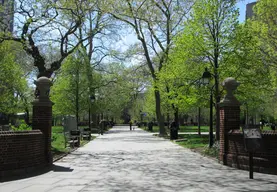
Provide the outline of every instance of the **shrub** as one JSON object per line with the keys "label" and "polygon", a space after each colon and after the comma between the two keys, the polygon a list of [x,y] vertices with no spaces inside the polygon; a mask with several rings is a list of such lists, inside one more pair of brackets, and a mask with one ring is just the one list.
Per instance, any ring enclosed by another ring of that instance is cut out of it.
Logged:
{"label": "shrub", "polygon": [[30,126],[26,124],[24,120],[20,120],[20,124],[17,128],[16,126],[11,126],[13,131],[22,131],[31,130],[31,127]]}
{"label": "shrub", "polygon": [[218,159],[219,155],[220,146],[218,141],[217,140],[211,148],[208,147],[210,146],[206,146],[204,150],[203,149],[203,154],[208,156],[215,157]]}

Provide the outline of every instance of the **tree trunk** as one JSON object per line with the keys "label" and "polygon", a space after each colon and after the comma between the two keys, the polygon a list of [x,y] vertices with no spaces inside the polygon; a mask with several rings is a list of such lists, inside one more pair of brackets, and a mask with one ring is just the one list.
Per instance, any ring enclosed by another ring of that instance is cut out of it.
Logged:
{"label": "tree trunk", "polygon": [[29,125],[30,125],[30,118],[29,113],[29,109],[26,107],[25,109],[26,115],[24,119],[26,124]]}
{"label": "tree trunk", "polygon": [[218,76],[216,76],[215,81],[215,93],[216,99],[215,97],[216,101],[215,103],[216,115],[216,137],[215,137],[218,142],[220,138],[219,139],[220,123],[220,117],[219,104],[220,100],[219,91],[219,87]]}
{"label": "tree trunk", "polygon": [[157,90],[155,90],[155,94],[156,110],[156,115],[159,127],[159,133],[161,136],[166,135],[166,133],[164,123],[164,118],[161,112],[161,103],[160,92]]}
{"label": "tree trunk", "polygon": [[170,120],[169,113],[167,113],[167,127],[168,131],[170,127]]}
{"label": "tree trunk", "polygon": [[76,114],[77,128],[78,130],[79,118],[79,69],[77,69],[76,78],[76,82],[75,80],[76,86],[76,90],[75,94],[76,92],[75,98],[76,96],[76,101],[75,106],[76,104],[75,108],[76,107],[75,111],[76,109]]}
{"label": "tree trunk", "polygon": [[185,119],[183,114],[181,115],[179,115],[179,122],[182,127],[184,124]]}
{"label": "tree trunk", "polygon": [[175,107],[174,118],[175,123],[176,121],[177,131],[178,133],[179,127],[179,111],[177,107]]}
{"label": "tree trunk", "polygon": [[201,109],[202,108],[198,107],[198,135],[201,135],[201,128],[200,130],[201,122]]}

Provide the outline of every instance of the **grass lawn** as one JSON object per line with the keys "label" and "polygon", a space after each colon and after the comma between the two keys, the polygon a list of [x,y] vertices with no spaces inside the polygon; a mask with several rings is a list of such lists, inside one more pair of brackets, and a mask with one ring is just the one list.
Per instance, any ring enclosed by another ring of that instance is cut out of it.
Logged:
{"label": "grass lawn", "polygon": [[[198,126],[180,126],[180,128],[179,132],[198,132]],[[202,126],[200,127],[201,131],[202,132],[209,132],[209,126]],[[159,132],[159,127],[157,126],[153,126],[153,132]],[[146,128],[144,127],[145,130],[148,130],[147,126]],[[214,132],[215,130],[215,125],[214,127]]]}
{"label": "grass lawn", "polygon": [[[198,132],[198,126],[180,126],[180,128],[179,132]],[[203,132],[209,132],[209,126],[200,126],[200,131]],[[213,128],[215,132],[215,125]]]}
{"label": "grass lawn", "polygon": [[[180,128],[179,132],[198,132],[198,126],[180,126]],[[209,132],[209,126],[202,126],[200,127],[201,131],[202,132]],[[263,128],[263,132],[264,131],[272,130],[270,126],[264,126]],[[159,132],[159,127],[157,126],[153,126],[153,132]],[[214,131],[213,129],[214,133],[216,131],[215,128],[215,124],[213,127]],[[144,130],[148,131],[148,128],[146,127],[144,127]],[[239,129],[242,131],[242,128]],[[276,129],[277,131],[277,128]]]}
{"label": "grass lawn", "polygon": [[[69,152],[71,149],[67,147],[66,149],[65,147],[65,141],[64,137],[63,128],[62,126],[52,126],[52,151],[54,156]],[[81,140],[81,147],[90,141],[85,140]],[[91,136],[91,140],[92,140],[96,138],[95,136]]]}
{"label": "grass lawn", "polygon": [[209,141],[209,135],[200,135],[200,136],[196,134],[186,134],[184,135],[178,135],[178,139],[185,139],[185,141],[175,142],[178,144],[184,147],[192,149],[198,148],[202,148],[208,145]]}

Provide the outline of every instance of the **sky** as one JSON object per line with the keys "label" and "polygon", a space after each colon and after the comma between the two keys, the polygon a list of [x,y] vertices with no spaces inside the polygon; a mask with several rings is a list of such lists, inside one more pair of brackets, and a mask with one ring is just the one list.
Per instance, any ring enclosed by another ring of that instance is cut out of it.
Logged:
{"label": "sky", "polygon": [[239,17],[239,21],[242,22],[245,20],[246,10],[246,4],[251,3],[257,1],[255,0],[242,0],[241,2],[237,3],[237,8],[238,6],[240,15]]}

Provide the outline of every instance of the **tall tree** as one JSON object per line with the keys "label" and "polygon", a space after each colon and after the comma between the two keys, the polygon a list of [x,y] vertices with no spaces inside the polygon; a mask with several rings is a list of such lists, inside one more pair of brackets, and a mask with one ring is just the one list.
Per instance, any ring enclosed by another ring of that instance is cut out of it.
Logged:
{"label": "tall tree", "polygon": [[258,44],[261,52],[262,52],[264,61],[269,65],[276,67],[277,61],[277,2],[275,1],[265,0],[261,0],[259,1],[258,1],[254,8],[254,17],[250,19],[252,20],[247,24],[251,25],[253,31],[258,40]]}
{"label": "tall tree", "polygon": [[75,114],[78,123],[80,115],[86,111],[87,111],[88,100],[89,98],[87,85],[86,70],[85,66],[82,62],[82,60],[78,58],[78,52],[70,56],[66,61],[62,67],[60,74],[57,78],[52,91],[51,96],[52,99],[55,104],[53,108],[55,114],[66,115]]}
{"label": "tall tree", "polygon": [[[24,49],[33,59],[33,64],[38,70],[38,77],[43,76],[50,77],[61,65],[65,58],[76,50],[76,49],[81,43],[89,38],[91,34],[89,33],[82,37],[83,38],[76,37],[76,32],[80,26],[84,25],[84,19],[88,10],[91,10],[91,7],[87,7],[86,1],[71,0],[69,1],[53,1],[31,0],[20,0],[16,3],[14,12],[15,18],[14,34],[2,33],[0,35],[0,40],[2,41],[9,40],[21,43]],[[43,54],[43,47],[47,46],[50,44],[59,47],[59,58],[49,63],[48,62]],[[89,6],[94,6],[94,4],[90,4]]]}
{"label": "tall tree", "polygon": [[[238,89],[240,100],[243,103],[254,108],[261,104],[262,100],[258,99],[257,95],[267,95],[272,94],[272,80],[270,72],[270,68],[265,66],[257,45],[257,40],[252,32],[250,27],[246,24],[238,25],[236,11],[232,11],[234,4],[229,4],[230,2],[221,1],[223,7],[218,10],[225,9],[220,12],[226,16],[218,21],[212,18],[216,18],[214,14],[216,6],[212,6],[212,2],[219,3],[218,1],[200,1],[196,3],[191,16],[187,23],[187,27],[182,34],[175,39],[175,47],[169,56],[168,63],[163,69],[162,73],[160,73],[161,87],[165,87],[165,82],[170,88],[169,97],[171,102],[178,106],[179,100],[183,102],[182,106],[192,107],[196,104],[200,106],[206,107],[208,91],[199,86],[199,81],[202,75],[206,66],[213,72],[215,78],[212,83],[215,87],[218,86],[218,93],[214,89],[213,93],[216,98],[217,94],[219,98],[223,95],[223,91],[218,83],[230,76],[235,78],[241,82],[241,86]],[[217,22],[219,27],[214,29],[220,30],[214,34],[213,27]],[[205,5],[205,2],[211,3]],[[215,79],[218,78],[217,84]]]}
{"label": "tall tree", "polygon": [[27,82],[24,76],[24,75],[23,71],[21,67],[16,61],[15,57],[15,53],[12,47],[16,45],[6,42],[0,44],[0,99],[0,112],[2,113],[6,113],[8,114],[17,112],[18,108],[17,104],[20,100],[20,96],[27,88]]}
{"label": "tall tree", "polygon": [[220,80],[219,76],[220,74],[219,69],[222,64],[226,62],[229,58],[229,54],[236,49],[234,42],[236,33],[236,29],[238,25],[238,11],[236,7],[236,0],[199,0],[194,4],[192,13],[184,32],[184,38],[190,39],[194,44],[190,53],[196,54],[202,59],[207,67],[208,65],[214,79],[214,92],[216,107],[216,135],[217,141],[219,138],[219,111],[217,105],[220,101],[220,95],[219,84]]}
{"label": "tall tree", "polygon": [[153,85],[155,88],[154,94],[155,98],[156,114],[160,129],[160,135],[165,135],[164,118],[161,109],[161,100],[160,91],[156,85],[158,78],[157,74],[160,72],[164,64],[167,60],[169,52],[172,46],[172,38],[182,29],[182,25],[189,10],[191,1],[187,0],[171,0],[167,1],[163,0],[126,0],[122,1],[116,0],[111,2],[111,10],[109,11],[112,16],[133,29],[140,43],[142,50],[145,59],[153,80]]}

